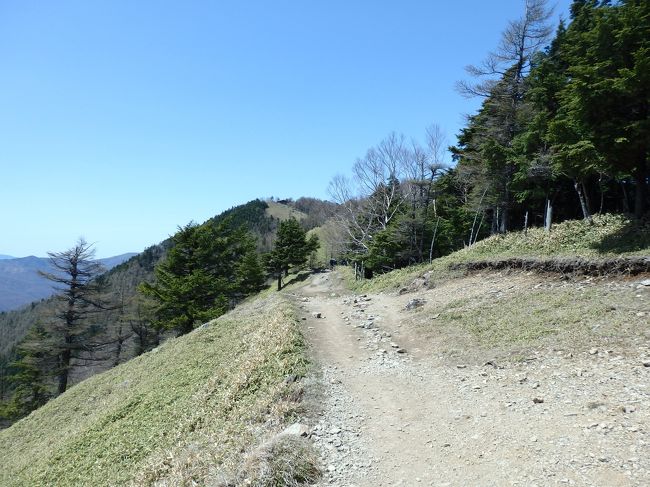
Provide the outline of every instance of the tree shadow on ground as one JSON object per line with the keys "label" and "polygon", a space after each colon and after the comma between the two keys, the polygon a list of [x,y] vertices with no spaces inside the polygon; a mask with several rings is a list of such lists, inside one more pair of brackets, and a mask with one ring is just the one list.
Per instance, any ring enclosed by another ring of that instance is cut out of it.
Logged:
{"label": "tree shadow on ground", "polygon": [[320,272],[319,270],[308,270],[306,271],[300,271],[296,274],[292,274],[285,278],[283,280],[282,288],[284,289],[289,285],[298,283],[304,281],[309,278],[312,274]]}
{"label": "tree shadow on ground", "polygon": [[614,254],[637,252],[647,250],[650,255],[650,220],[645,219],[643,220],[630,220],[617,232],[605,236],[598,242],[593,244],[592,248],[602,254]]}

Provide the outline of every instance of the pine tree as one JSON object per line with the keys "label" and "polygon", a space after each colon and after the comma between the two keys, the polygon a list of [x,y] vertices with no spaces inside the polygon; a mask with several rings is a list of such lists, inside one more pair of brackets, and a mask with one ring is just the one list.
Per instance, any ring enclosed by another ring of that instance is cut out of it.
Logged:
{"label": "pine tree", "polygon": [[216,224],[208,222],[202,225],[191,223],[181,228],[173,238],[173,245],[164,261],[157,265],[155,271],[156,281],[152,283],[144,283],[140,288],[143,293],[153,298],[157,304],[155,311],[157,318],[155,324],[160,328],[176,330],[179,335],[190,332],[194,327],[222,315],[244,296],[256,290],[260,284],[259,276],[244,276],[246,272],[260,272],[255,270],[255,258],[250,255],[255,253],[255,244],[251,236],[243,227],[233,228],[232,223],[228,218]]}
{"label": "pine tree", "polygon": [[30,330],[17,350],[17,358],[11,365],[12,373],[9,378],[12,388],[12,394],[10,399],[0,406],[0,419],[11,421],[17,420],[46,403],[52,395],[51,386],[51,372],[56,369],[57,357],[52,354],[52,349],[47,346],[51,338],[43,325],[37,322]]}
{"label": "pine tree", "polygon": [[53,282],[57,293],[55,297],[60,304],[54,320],[46,324],[50,338],[49,344],[57,357],[56,372],[58,383],[58,394],[64,393],[67,388],[69,375],[73,360],[92,349],[91,341],[94,331],[88,319],[107,307],[100,297],[101,287],[97,278],[104,270],[103,266],[94,260],[94,248],[80,237],[74,247],[62,252],[48,252],[53,272],[39,272],[43,277]]}
{"label": "pine tree", "polygon": [[282,279],[283,275],[287,275],[291,267],[298,267],[304,265],[308,259],[310,254],[319,248],[318,236],[313,235],[308,238],[304,229],[296,219],[292,218],[280,223],[277,236],[273,250],[266,257],[266,266],[268,270],[277,280],[278,292],[282,287]]}

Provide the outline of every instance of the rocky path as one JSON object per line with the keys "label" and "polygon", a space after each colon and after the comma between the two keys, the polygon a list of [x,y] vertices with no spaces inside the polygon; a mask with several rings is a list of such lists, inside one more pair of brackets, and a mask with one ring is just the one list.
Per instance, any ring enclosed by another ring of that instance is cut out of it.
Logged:
{"label": "rocky path", "polygon": [[471,486],[520,485],[650,486],[650,348],[645,344],[634,354],[619,355],[613,350],[593,350],[578,354],[560,350],[540,354],[520,363],[451,364],[437,353],[435,343],[422,341],[404,325],[410,313],[405,307],[414,296],[371,295],[357,297],[346,292],[337,273],[317,274],[294,294],[303,314],[305,330],[314,358],[322,371],[323,388],[319,415],[313,419],[311,436],[323,456],[323,485],[350,486]]}

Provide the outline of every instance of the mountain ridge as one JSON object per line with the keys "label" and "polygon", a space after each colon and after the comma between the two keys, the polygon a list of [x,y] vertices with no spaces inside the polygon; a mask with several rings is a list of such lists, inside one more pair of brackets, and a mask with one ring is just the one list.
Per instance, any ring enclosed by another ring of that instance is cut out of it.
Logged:
{"label": "mountain ridge", "polygon": [[[0,259],[0,312],[14,310],[33,302],[50,297],[54,292],[51,282],[42,278],[38,273],[51,271],[48,257],[31,256]],[[127,253],[97,260],[105,267],[107,271],[135,256],[138,253]]]}

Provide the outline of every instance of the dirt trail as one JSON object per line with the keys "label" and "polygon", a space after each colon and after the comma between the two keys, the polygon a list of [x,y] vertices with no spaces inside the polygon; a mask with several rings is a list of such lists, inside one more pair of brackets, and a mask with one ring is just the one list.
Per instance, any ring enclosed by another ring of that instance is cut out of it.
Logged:
{"label": "dirt trail", "polygon": [[562,485],[635,486],[650,485],[650,369],[641,362],[650,355],[647,345],[634,356],[620,356],[611,350],[577,354],[557,350],[520,363],[483,363],[484,357],[453,363],[438,352],[435,340],[423,340],[408,323],[413,313],[404,309],[409,300],[420,296],[432,301],[454,297],[460,292],[484,292],[488,287],[507,294],[514,280],[475,278],[451,281],[447,288],[407,295],[380,295],[354,296],[344,288],[341,277],[334,272],[317,274],[293,294],[305,318],[305,330],[314,358],[322,370],[324,386],[320,416],[314,420],[312,438],[323,454],[323,485],[352,486],[495,486],[508,485],[535,486]]}

